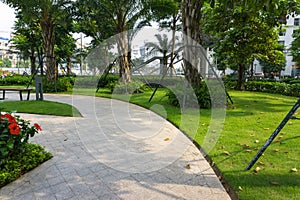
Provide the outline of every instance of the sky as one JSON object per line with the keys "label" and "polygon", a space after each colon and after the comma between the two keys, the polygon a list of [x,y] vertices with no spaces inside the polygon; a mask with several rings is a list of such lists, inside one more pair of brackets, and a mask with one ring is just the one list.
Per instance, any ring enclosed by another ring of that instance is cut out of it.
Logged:
{"label": "sky", "polygon": [[12,31],[12,27],[14,26],[15,17],[14,12],[14,10],[5,4],[1,2],[0,3],[0,11],[1,15],[0,20],[0,37],[10,38],[10,32]]}
{"label": "sky", "polygon": [[[10,39],[10,34],[13,30],[14,23],[15,19],[14,9],[1,2],[0,3],[0,17],[0,37],[2,37]],[[155,24],[154,26],[148,29],[141,31],[142,34],[138,34],[137,38],[134,40],[144,44],[144,41],[149,41],[153,40],[155,32],[156,34],[157,32],[157,27]],[[88,38],[83,37],[83,41],[84,43],[88,43],[92,40],[89,38]],[[74,38],[78,39],[79,37],[80,39],[80,34],[74,34]]]}

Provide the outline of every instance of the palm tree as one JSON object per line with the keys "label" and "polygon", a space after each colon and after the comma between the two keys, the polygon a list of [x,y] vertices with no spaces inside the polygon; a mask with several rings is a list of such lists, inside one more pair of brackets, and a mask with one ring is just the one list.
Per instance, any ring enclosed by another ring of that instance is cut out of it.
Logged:
{"label": "palm tree", "polygon": [[160,70],[160,74],[164,75],[167,73],[168,55],[171,51],[173,46],[173,43],[172,38],[169,42],[168,37],[166,34],[161,35],[159,34],[155,34],[156,40],[157,38],[158,43],[153,42],[149,42],[144,45],[148,48],[152,48],[150,49],[150,53],[158,52],[162,54],[162,61],[163,59],[162,65]]}

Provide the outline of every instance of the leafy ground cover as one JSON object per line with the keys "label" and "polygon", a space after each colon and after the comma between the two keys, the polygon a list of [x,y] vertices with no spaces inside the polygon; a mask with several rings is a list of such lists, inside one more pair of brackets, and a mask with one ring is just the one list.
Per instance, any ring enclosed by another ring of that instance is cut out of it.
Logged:
{"label": "leafy ground cover", "polygon": [[51,153],[46,151],[42,146],[36,144],[28,143],[22,152],[15,154],[8,158],[0,160],[0,188],[5,185],[15,180],[23,174],[31,170],[39,165],[53,157]]}
{"label": "leafy ground cover", "polygon": [[[299,133],[300,125],[300,121],[295,120],[289,122],[250,171],[245,171],[246,167],[261,147],[269,137],[295,103],[297,98],[271,94],[250,92],[229,91],[230,95],[235,103],[227,107],[227,114],[224,126],[219,139],[213,150],[209,152],[209,156],[213,163],[221,172],[220,178],[224,178],[238,195],[239,199],[298,199],[300,192],[300,150],[299,145],[300,137]],[[148,92],[141,94],[135,94],[130,97],[130,102],[148,108],[154,108],[155,103],[164,106],[164,111],[158,107],[152,110],[162,115],[167,116],[167,119],[177,126],[181,128],[187,135],[191,134],[191,128],[188,124],[184,126],[180,126],[182,115],[179,109],[169,105],[165,96],[166,90],[160,89],[150,104],[148,101],[152,92]],[[200,122],[195,141],[201,146],[203,139],[206,134],[210,121],[210,110],[200,109]],[[188,116],[191,122],[199,117],[190,110]],[[111,97],[105,90],[95,95],[97,96]],[[129,97],[121,95],[114,95],[114,98],[125,100]],[[78,91],[76,92],[88,94],[91,93],[95,94],[94,90],[86,91]]]}

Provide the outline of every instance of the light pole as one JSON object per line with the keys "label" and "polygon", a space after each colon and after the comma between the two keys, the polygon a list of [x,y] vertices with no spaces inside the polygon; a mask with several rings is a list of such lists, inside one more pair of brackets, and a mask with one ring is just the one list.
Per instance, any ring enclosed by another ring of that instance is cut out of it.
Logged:
{"label": "light pole", "polygon": [[82,33],[80,33],[80,73],[82,76],[82,62],[83,64],[82,57],[82,50],[83,52],[82,45]]}
{"label": "light pole", "polygon": [[20,57],[18,53],[17,55],[17,63],[16,63],[18,70],[18,74],[20,74],[19,65],[19,61]]}

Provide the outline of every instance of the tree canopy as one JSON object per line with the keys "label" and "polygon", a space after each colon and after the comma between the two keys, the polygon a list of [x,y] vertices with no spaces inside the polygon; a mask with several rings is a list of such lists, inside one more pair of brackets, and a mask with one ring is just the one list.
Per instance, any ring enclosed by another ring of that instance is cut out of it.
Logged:
{"label": "tree canopy", "polygon": [[46,62],[46,75],[48,81],[53,81],[57,78],[56,74],[55,51],[54,53],[55,43],[55,27],[59,26],[63,27],[67,34],[69,32],[68,29],[71,24],[72,20],[70,13],[70,9],[72,4],[71,0],[16,0],[1,0],[5,3],[14,8],[21,15],[25,22],[32,24],[38,24],[41,28],[41,33],[43,41],[44,53],[45,58]]}

